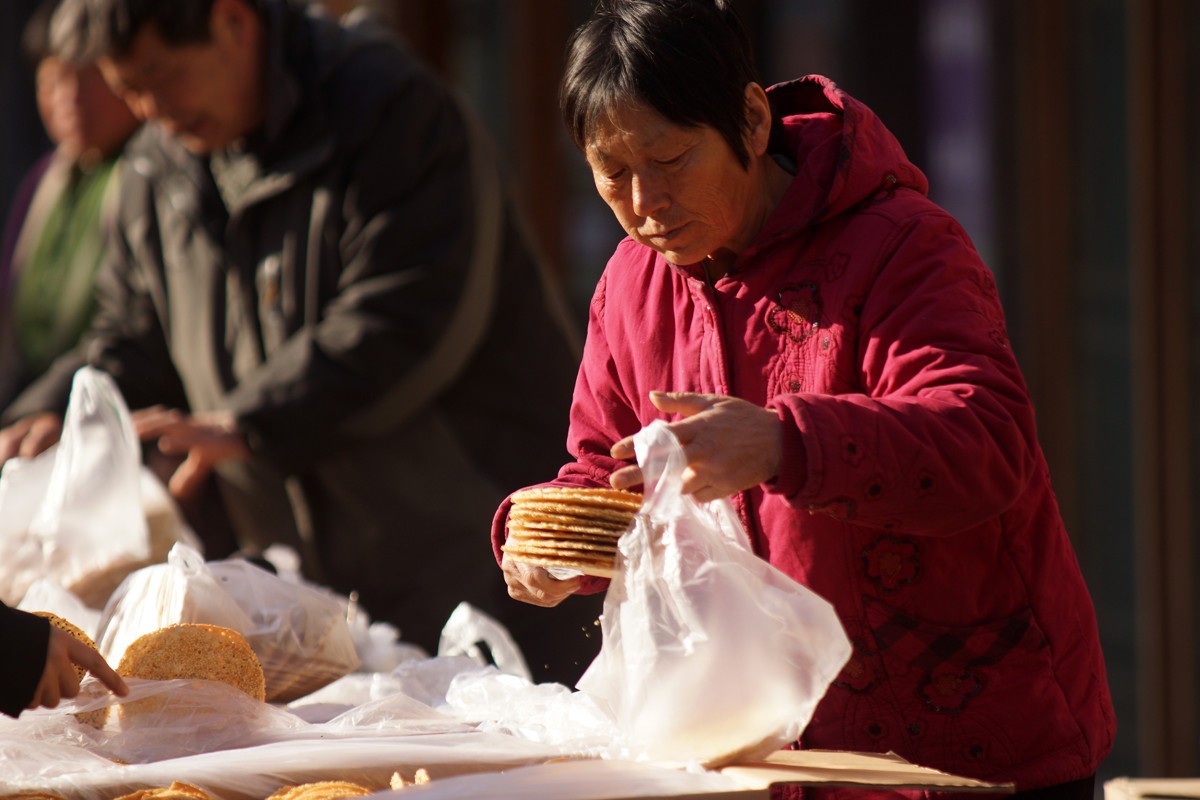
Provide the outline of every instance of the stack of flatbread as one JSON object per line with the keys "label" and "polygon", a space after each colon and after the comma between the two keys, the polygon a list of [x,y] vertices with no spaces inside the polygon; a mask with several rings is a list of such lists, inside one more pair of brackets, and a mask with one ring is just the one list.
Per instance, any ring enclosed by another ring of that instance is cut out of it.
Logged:
{"label": "stack of flatbread", "polygon": [[541,487],[514,492],[507,522],[507,540],[501,549],[513,559],[539,566],[571,569],[583,574],[601,577],[613,577],[618,538],[629,526],[642,503],[642,494],[612,489],[563,487]]}

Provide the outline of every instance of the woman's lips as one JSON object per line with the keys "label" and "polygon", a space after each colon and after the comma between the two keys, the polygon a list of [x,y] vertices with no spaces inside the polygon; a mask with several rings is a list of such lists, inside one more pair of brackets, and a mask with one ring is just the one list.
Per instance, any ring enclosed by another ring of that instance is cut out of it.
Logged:
{"label": "woman's lips", "polygon": [[649,232],[645,234],[648,240],[654,240],[666,242],[676,238],[687,226],[687,222],[683,224],[675,227],[657,232]]}

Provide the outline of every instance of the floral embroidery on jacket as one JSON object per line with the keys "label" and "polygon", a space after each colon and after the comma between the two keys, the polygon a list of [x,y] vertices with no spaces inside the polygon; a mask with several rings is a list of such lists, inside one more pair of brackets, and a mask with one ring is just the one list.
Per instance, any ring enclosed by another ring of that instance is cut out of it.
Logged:
{"label": "floral embroidery on jacket", "polygon": [[855,694],[863,694],[869,691],[880,682],[879,671],[876,666],[876,656],[865,643],[860,640],[856,639],[852,641],[853,651],[851,656],[833,683],[833,685],[847,690]]}
{"label": "floral embroidery on jacket", "polygon": [[841,437],[841,448],[842,458],[845,463],[853,467],[858,467],[861,463],[864,457],[864,449],[855,438],[847,434]]}
{"label": "floral embroidery on jacket", "polygon": [[948,628],[923,622],[878,600],[867,598],[867,613],[877,651],[884,658],[902,666],[902,670],[919,670],[921,680],[914,688],[918,700],[931,711],[942,714],[955,714],[965,710],[970,701],[986,689],[988,670],[1009,658],[1013,652],[1035,653],[1048,647],[1045,636],[1033,622],[1032,611],[1026,608],[1011,616],[987,625],[965,629]]}
{"label": "floral embroidery on jacket", "polygon": [[846,272],[849,261],[849,255],[845,253],[838,253],[829,259],[826,268],[826,279],[831,282],[840,279]]}
{"label": "floral embroidery on jacket", "polygon": [[782,287],[779,292],[774,303],[768,308],[767,315],[768,324],[776,333],[787,336],[793,342],[802,343],[808,340],[820,326],[822,310],[822,302],[817,284],[809,281],[800,284]]}
{"label": "floral embroidery on jacket", "polygon": [[969,699],[979,694],[984,687],[981,679],[973,672],[962,672],[952,664],[942,664],[931,670],[922,683],[920,689],[923,701],[931,710],[940,713],[958,713],[965,707]]}
{"label": "floral embroidery on jacket", "polygon": [[883,534],[862,553],[865,572],[868,578],[886,591],[894,591],[903,585],[912,583],[920,576],[920,547],[913,541]]}

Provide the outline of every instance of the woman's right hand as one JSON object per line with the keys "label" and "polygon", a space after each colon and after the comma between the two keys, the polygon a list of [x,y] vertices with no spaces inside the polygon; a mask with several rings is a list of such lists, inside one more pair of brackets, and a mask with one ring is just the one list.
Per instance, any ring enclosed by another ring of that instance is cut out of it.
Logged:
{"label": "woman's right hand", "polygon": [[40,454],[59,441],[62,431],[62,416],[51,412],[41,412],[21,418],[7,427],[0,430],[0,465],[15,457],[31,458]]}

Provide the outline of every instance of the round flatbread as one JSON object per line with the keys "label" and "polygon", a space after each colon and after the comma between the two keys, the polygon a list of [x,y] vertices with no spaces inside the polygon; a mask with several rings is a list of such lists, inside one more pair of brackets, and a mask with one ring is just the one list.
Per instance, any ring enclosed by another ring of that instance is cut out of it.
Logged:
{"label": "round flatbread", "polygon": [[542,502],[624,509],[636,511],[640,509],[643,499],[641,494],[622,490],[595,488],[561,487],[537,487],[516,492],[511,497],[512,503]]}
{"label": "round flatbread", "polygon": [[519,516],[563,516],[570,517],[578,521],[584,519],[604,524],[627,526],[637,512],[629,509],[613,508],[593,506],[571,505],[549,501],[530,501],[526,503],[511,506],[510,517],[514,512]]}
{"label": "round flatbread", "polygon": [[146,788],[116,798],[116,800],[213,800],[212,796],[197,787],[178,781],[173,781],[169,787]]}
{"label": "round flatbread", "polygon": [[517,559],[527,556],[582,558],[591,559],[615,558],[615,551],[600,551],[588,549],[574,548],[554,545],[546,546],[515,544],[506,544],[502,546],[503,552],[509,553]]}
{"label": "round flatbread", "polygon": [[566,536],[573,535],[586,536],[597,539],[615,542],[625,530],[619,529],[606,528],[584,524],[549,524],[526,520],[509,520],[507,527],[510,532],[520,531],[532,534],[536,532],[558,534]]}
{"label": "round flatbread", "polygon": [[355,783],[342,781],[322,781],[281,788],[267,798],[267,800],[341,800],[345,798],[354,798],[369,795],[372,791]]}
{"label": "round flatbread", "polygon": [[260,701],[265,700],[265,684],[263,670],[257,657],[242,634],[229,628],[204,624],[182,623],[169,626],[141,636],[128,646],[116,671],[124,677],[161,680],[178,679],[205,679],[224,682]]}
{"label": "round flatbread", "polygon": [[614,536],[606,536],[583,533],[567,533],[558,531],[534,529],[510,529],[506,541],[525,541],[544,544],[549,543],[560,543],[569,545],[573,543],[599,545],[613,549],[617,547],[620,537]]}
{"label": "round flatbread", "polygon": [[592,551],[614,555],[617,551],[617,544],[615,540],[608,541],[571,539],[567,538],[531,537],[517,534],[509,536],[503,545],[524,548],[544,549],[548,548],[559,549],[571,549],[583,551]]}
{"label": "round flatbread", "polygon": [[571,526],[584,525],[606,531],[623,532],[628,526],[628,521],[633,519],[633,514],[624,515],[618,520],[616,515],[610,518],[572,514],[559,514],[530,509],[524,506],[513,506],[508,515],[509,523],[516,523],[529,527],[567,530]]}

